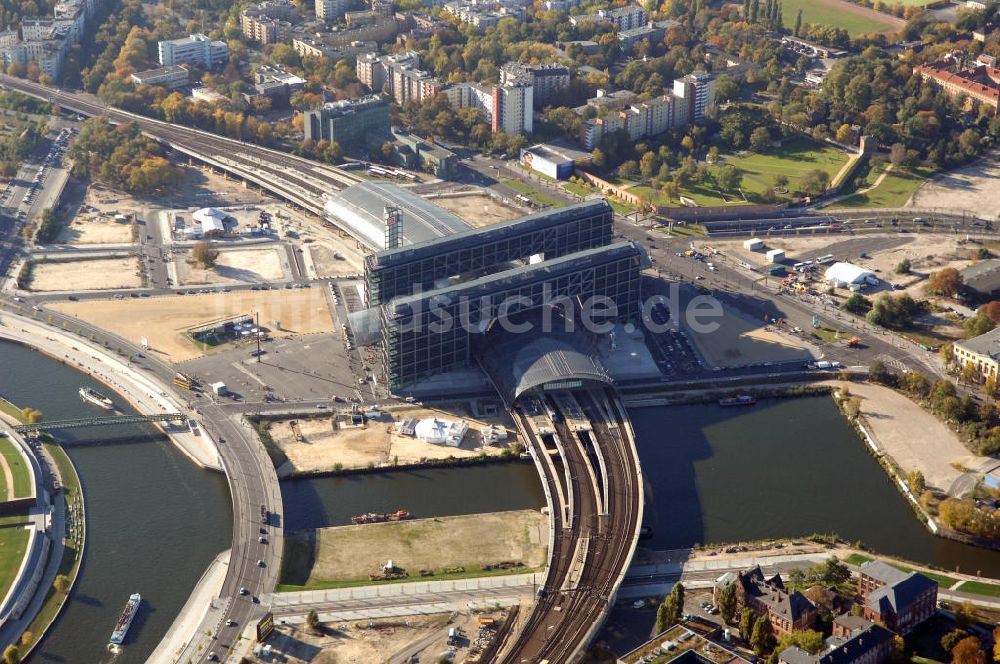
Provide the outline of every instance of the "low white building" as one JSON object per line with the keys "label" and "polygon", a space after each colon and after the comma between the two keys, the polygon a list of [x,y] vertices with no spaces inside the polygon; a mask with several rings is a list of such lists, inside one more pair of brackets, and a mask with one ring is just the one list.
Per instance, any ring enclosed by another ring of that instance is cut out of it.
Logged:
{"label": "low white building", "polygon": [[849,288],[852,290],[859,290],[867,285],[877,285],[879,281],[878,277],[872,272],[861,267],[845,262],[836,262],[827,269],[824,275],[826,281],[830,284],[836,287]]}
{"label": "low white building", "polygon": [[414,427],[416,437],[432,444],[442,444],[452,447],[459,447],[469,427],[466,421],[452,421],[440,418],[421,419]]}
{"label": "low white building", "polygon": [[768,263],[782,263],[785,259],[785,251],[782,249],[772,249],[766,252],[766,258]]}
{"label": "low white building", "polygon": [[764,246],[763,241],[758,238],[752,238],[743,242],[743,248],[749,251],[759,251],[763,250]]}
{"label": "low white building", "polygon": [[[226,220],[230,217],[223,212],[215,208],[202,208],[193,213],[192,218],[200,227],[200,235],[204,237],[222,236],[227,234]],[[196,233],[199,229],[197,226],[195,229]]]}

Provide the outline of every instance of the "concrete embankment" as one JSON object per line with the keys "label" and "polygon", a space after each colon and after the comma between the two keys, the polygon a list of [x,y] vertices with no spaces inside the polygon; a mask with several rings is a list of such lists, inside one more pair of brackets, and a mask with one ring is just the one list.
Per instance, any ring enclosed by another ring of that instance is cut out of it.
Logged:
{"label": "concrete embankment", "polygon": [[[0,316],[0,338],[23,344],[66,364],[73,366],[113,389],[142,414],[184,413],[191,417],[196,415],[174,397],[171,389],[162,384],[154,377],[143,373],[138,367],[122,360],[112,352],[89,342],[83,338],[45,326],[29,318],[2,312]],[[202,426],[196,436],[186,426],[162,426],[161,430],[169,437],[179,450],[198,466],[219,471],[223,470],[216,443]]]}
{"label": "concrete embankment", "polygon": [[230,550],[226,550],[218,555],[205,571],[168,631],[145,664],[171,664],[188,661],[184,652],[189,646],[192,637],[199,628],[208,625],[216,632],[222,617],[223,604],[219,598],[230,561]]}

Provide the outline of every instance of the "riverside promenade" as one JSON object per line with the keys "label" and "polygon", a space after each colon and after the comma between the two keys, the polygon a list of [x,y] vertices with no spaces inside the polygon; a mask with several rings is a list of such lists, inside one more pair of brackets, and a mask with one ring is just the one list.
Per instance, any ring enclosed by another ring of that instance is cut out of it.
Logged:
{"label": "riverside promenade", "polygon": [[[141,369],[109,350],[95,345],[86,340],[23,316],[0,312],[0,338],[26,345],[69,365],[91,376],[114,389],[142,414],[185,413],[190,419],[198,419],[198,413],[189,411],[186,404],[179,403],[171,395],[171,391],[155,379],[142,373]],[[199,427],[200,435],[196,435],[184,426],[161,426],[162,430],[182,453],[198,466],[221,472],[223,468],[215,442],[203,427]]]}

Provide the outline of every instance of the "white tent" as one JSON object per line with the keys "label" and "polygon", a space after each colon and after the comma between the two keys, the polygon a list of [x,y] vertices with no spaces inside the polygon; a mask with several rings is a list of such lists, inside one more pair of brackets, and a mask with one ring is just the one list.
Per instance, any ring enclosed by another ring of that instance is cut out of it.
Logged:
{"label": "white tent", "polygon": [[223,235],[226,231],[224,222],[227,216],[224,212],[214,208],[203,208],[193,212],[192,219],[201,225],[201,233],[203,236],[216,235]]}
{"label": "white tent", "polygon": [[840,287],[845,287],[867,283],[873,285],[878,283],[878,279],[873,272],[852,264],[844,262],[837,262],[830,266],[826,271],[824,276],[827,282]]}

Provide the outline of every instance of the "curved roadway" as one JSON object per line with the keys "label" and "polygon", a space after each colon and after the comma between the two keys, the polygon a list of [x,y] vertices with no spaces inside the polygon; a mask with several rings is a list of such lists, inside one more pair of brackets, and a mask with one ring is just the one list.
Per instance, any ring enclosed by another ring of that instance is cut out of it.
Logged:
{"label": "curved roadway", "polygon": [[[228,481],[233,503],[233,537],[229,564],[220,597],[225,607],[217,624],[211,626],[211,637],[202,629],[192,628],[193,638],[182,661],[206,662],[213,651],[222,660],[248,623],[255,623],[266,611],[258,601],[273,592],[277,579],[283,542],[282,504],[278,478],[263,446],[253,432],[242,424],[242,419],[227,415],[218,404],[205,400],[193,407],[202,426],[208,429],[215,439]],[[44,310],[45,319],[51,316],[51,325],[67,326],[59,331],[66,333],[78,331],[80,336],[108,349],[135,358],[140,349],[125,339],[79,320],[50,310]],[[132,361],[137,371],[144,371],[159,380],[169,390],[176,370],[161,361],[146,356]],[[0,297],[0,303],[23,315],[23,306]],[[268,525],[261,524],[261,505],[270,513]],[[179,404],[189,403],[183,396],[177,395]],[[240,595],[240,588],[246,588],[248,594]],[[265,562],[262,568],[257,561]]]}

